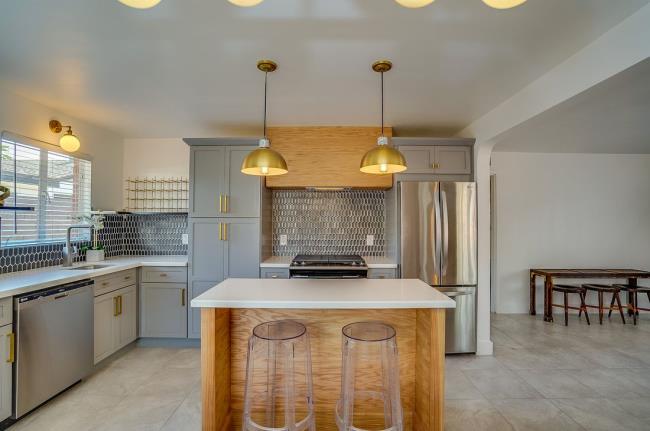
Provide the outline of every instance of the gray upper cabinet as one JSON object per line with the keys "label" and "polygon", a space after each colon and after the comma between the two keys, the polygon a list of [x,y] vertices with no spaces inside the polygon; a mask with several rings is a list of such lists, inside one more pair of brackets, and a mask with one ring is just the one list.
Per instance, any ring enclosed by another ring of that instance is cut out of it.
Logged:
{"label": "gray upper cabinet", "polygon": [[400,146],[399,149],[406,158],[408,169],[405,174],[445,174],[468,175],[472,173],[472,148],[467,146],[454,145],[450,146],[427,146],[417,145],[407,146]]}
{"label": "gray upper cabinet", "polygon": [[261,181],[260,177],[244,175],[240,172],[241,164],[248,153],[256,148],[255,146],[239,146],[235,147],[221,146],[202,146],[191,148],[190,163],[190,180],[191,184],[190,205],[190,217],[260,217],[260,205]]}
{"label": "gray upper cabinet", "polygon": [[191,184],[190,205],[189,213],[191,217],[214,217],[219,216],[220,210],[223,206],[223,196],[225,177],[224,172],[226,165],[226,147],[200,147],[191,149],[190,164],[190,180]]}
{"label": "gray upper cabinet", "polygon": [[228,168],[227,189],[224,193],[225,204],[226,204],[224,217],[260,217],[260,202],[261,178],[256,176],[246,175],[241,172],[241,165],[246,156],[257,147],[228,147]]}
{"label": "gray upper cabinet", "polygon": [[434,149],[434,157],[435,163],[434,172],[440,174],[471,174],[472,170],[472,165],[471,148],[459,146],[436,146]]}

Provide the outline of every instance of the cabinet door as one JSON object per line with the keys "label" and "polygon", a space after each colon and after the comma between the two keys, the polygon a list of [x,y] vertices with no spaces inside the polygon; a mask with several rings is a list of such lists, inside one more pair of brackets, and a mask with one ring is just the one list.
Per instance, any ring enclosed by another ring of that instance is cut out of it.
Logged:
{"label": "cabinet door", "polygon": [[187,317],[186,294],[186,284],[180,283],[141,283],[141,335],[144,337],[158,337],[181,338],[187,337]]}
{"label": "cabinet door", "polygon": [[223,219],[224,225],[225,260],[224,264],[225,268],[225,278],[259,278],[260,250],[260,234],[259,219]]}
{"label": "cabinet door", "polygon": [[0,422],[11,415],[12,401],[12,374],[13,358],[10,357],[10,353],[12,349],[11,343],[14,342],[12,334],[12,324],[1,326],[0,331]]}
{"label": "cabinet door", "polygon": [[227,190],[225,204],[225,217],[260,217],[260,210],[261,178],[256,176],[241,174],[241,165],[246,156],[258,147],[228,147],[228,163]]}
{"label": "cabinet door", "polygon": [[[200,322],[201,310],[200,308],[190,308],[188,314],[188,338],[200,338],[201,334]],[[218,284],[221,280],[217,281],[196,281],[190,282],[189,289],[189,300],[193,299]]]}
{"label": "cabinet door", "polygon": [[114,352],[115,338],[115,320],[118,311],[115,292],[99,296],[94,298],[94,363],[96,364]]}
{"label": "cabinet door", "polygon": [[225,156],[226,148],[222,146],[216,147],[197,147],[191,149],[190,168],[190,208],[189,212],[191,217],[212,217],[219,216],[223,210],[223,206],[222,197],[225,191],[224,183],[225,181]]}
{"label": "cabinet door", "polygon": [[400,146],[398,149],[403,153],[407,163],[407,169],[406,173],[412,174],[417,173],[423,174],[434,173],[434,156],[435,158],[433,147],[425,146]]}
{"label": "cabinet door", "polygon": [[118,298],[119,313],[116,319],[117,322],[115,334],[115,351],[129,344],[137,338],[137,298],[135,285],[128,287],[115,292]]}
{"label": "cabinet door", "polygon": [[435,173],[442,174],[471,174],[472,169],[471,148],[462,146],[434,146],[435,156],[435,165],[436,163]]}
{"label": "cabinet door", "polygon": [[189,226],[190,235],[189,262],[189,276],[190,280],[198,279],[205,280],[213,280],[222,281],[224,277],[224,260],[223,256],[224,244],[221,231],[223,223],[221,219],[191,219]]}

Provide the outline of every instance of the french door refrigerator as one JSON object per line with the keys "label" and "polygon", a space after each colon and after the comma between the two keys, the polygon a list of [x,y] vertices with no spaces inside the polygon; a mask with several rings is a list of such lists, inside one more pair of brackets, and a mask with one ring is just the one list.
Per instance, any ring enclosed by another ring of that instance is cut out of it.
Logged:
{"label": "french door refrigerator", "polygon": [[446,353],[471,353],[476,351],[476,300],[477,278],[477,229],[476,184],[471,182],[398,182],[399,204],[400,269],[401,278],[417,278],[440,290],[456,302],[456,308],[447,310],[446,319]]}

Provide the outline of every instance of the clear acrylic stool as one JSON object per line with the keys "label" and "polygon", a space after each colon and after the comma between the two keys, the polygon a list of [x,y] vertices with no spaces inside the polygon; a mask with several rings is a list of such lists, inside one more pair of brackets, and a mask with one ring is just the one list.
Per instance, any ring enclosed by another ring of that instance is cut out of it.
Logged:
{"label": "clear acrylic stool", "polygon": [[[403,431],[403,418],[400,398],[399,365],[395,329],[389,325],[379,322],[359,322],[346,325],[343,330],[341,395],[336,407],[336,418],[339,431],[367,431],[372,430]],[[383,410],[383,416],[372,414]],[[355,417],[355,409],[361,413]]]}
{"label": "clear acrylic stool", "polygon": [[313,398],[311,359],[309,337],[305,325],[293,321],[284,320],[263,323],[255,327],[249,340],[243,416],[243,431],[316,431]]}

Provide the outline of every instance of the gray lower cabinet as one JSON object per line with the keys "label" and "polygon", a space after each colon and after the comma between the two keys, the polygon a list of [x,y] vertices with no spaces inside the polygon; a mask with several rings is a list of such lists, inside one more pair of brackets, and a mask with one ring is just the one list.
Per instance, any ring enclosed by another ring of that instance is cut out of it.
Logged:
{"label": "gray lower cabinet", "polygon": [[396,278],[396,269],[386,268],[370,268],[368,271],[368,279],[392,279]]}
{"label": "gray lower cabinet", "polygon": [[[227,278],[259,278],[260,248],[260,227],[258,218],[198,218],[190,219],[189,226],[190,238],[189,257],[189,301]],[[188,334],[189,338],[200,338],[200,310],[190,308],[187,318]]]}
{"label": "gray lower cabinet", "polygon": [[166,338],[187,338],[187,300],[186,283],[141,283],[140,292],[140,337]]}
{"label": "gray lower cabinet", "polygon": [[0,421],[10,417],[12,408],[12,396],[13,392],[12,373],[13,365],[15,357],[15,340],[12,327],[12,313],[13,299],[11,297],[0,300],[0,398]]}
{"label": "gray lower cabinet", "polygon": [[289,279],[289,268],[260,268],[260,277],[266,279]]}

